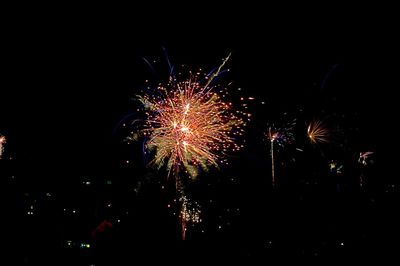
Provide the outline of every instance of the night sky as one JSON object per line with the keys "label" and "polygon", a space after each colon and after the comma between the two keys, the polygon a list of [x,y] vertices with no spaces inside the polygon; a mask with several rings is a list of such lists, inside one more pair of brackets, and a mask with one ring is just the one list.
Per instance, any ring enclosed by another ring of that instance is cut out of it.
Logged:
{"label": "night sky", "polygon": [[[212,258],[269,262],[290,257],[303,259],[393,257],[398,249],[399,221],[397,215],[400,186],[396,173],[396,126],[398,44],[394,23],[350,12],[328,14],[327,10],[314,14],[267,11],[263,8],[235,6],[227,10],[213,10],[203,7],[190,12],[157,12],[137,7],[121,16],[113,12],[36,15],[20,11],[2,25],[0,120],[0,134],[7,136],[4,156],[0,163],[1,190],[5,212],[2,216],[7,242],[16,265],[41,263],[79,265],[119,265],[126,261],[152,261],[160,257],[173,261],[184,258],[208,260]],[[191,228],[186,241],[180,241],[176,218],[167,206],[174,197],[164,172],[146,168],[140,143],[128,144],[124,141],[131,129],[129,117],[135,117],[138,104],[134,99],[144,86],[145,80],[166,81],[169,73],[167,56],[175,68],[210,71],[217,67],[230,52],[232,56],[227,66],[231,71],[221,76],[221,82],[232,83],[229,88],[232,98],[255,97],[248,107],[253,116],[245,135],[245,148],[230,158],[231,164],[202,174],[197,182],[187,185],[203,208],[203,222]],[[263,135],[270,123],[297,118],[295,143],[277,153],[277,185],[272,188],[269,144]],[[305,134],[306,122],[313,118],[326,118],[334,136],[330,143],[313,147],[307,141]],[[373,151],[372,163],[364,170],[357,161],[360,151]],[[343,165],[343,174],[331,173],[329,164],[332,160]],[[365,171],[366,185],[360,189],[357,181],[361,171]],[[94,237],[96,228],[103,223],[113,225]],[[35,215],[26,215],[32,205]]]}

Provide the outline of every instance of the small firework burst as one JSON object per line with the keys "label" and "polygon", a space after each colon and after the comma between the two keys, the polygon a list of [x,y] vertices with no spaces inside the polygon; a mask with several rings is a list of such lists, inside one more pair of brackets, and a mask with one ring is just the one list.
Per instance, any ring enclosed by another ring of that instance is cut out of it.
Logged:
{"label": "small firework burst", "polygon": [[373,153],[374,155],[374,152],[368,151],[366,152],[360,152],[358,162],[364,166],[366,166],[371,162],[370,158]]}
{"label": "small firework burst", "polygon": [[291,144],[294,140],[294,134],[293,132],[296,124],[296,120],[294,119],[280,127],[278,127],[273,124],[269,126],[266,135],[267,139],[272,143],[272,142],[276,144],[276,145],[280,147],[284,147],[285,144]]}
{"label": "small firework burst", "polygon": [[343,164],[338,163],[336,160],[331,160],[329,163],[329,168],[331,173],[336,175],[340,175],[343,174]]}
{"label": "small firework burst", "polygon": [[325,143],[329,142],[329,137],[330,133],[329,131],[323,122],[319,120],[314,120],[309,123],[309,124],[307,128],[307,135],[310,140],[311,144]]}

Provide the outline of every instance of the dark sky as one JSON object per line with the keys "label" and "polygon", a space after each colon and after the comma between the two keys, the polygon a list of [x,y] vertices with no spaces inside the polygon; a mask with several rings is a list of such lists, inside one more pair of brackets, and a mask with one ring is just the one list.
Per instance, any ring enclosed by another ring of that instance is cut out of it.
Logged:
{"label": "dark sky", "polygon": [[[210,70],[220,64],[222,58],[232,51],[230,66],[232,73],[229,78],[235,82],[235,86],[244,88],[245,93],[266,100],[272,110],[292,109],[314,100],[313,95],[323,93],[339,98],[338,104],[344,108],[342,112],[359,110],[369,135],[378,134],[382,126],[390,130],[393,116],[393,90],[398,83],[395,78],[396,49],[395,36],[392,31],[393,24],[359,18],[351,11],[338,14],[328,14],[326,10],[312,14],[270,10],[266,12],[261,8],[235,6],[231,9],[210,10],[205,6],[192,12],[157,12],[150,9],[133,8],[129,14],[102,13],[60,14],[56,12],[46,16],[18,14],[4,24],[1,58],[2,67],[0,129],[5,134],[9,135],[10,143],[20,156],[40,161],[45,157],[54,164],[83,165],[90,162],[96,164],[112,156],[110,148],[113,130],[123,116],[130,112],[131,100],[146,78],[153,78],[142,58],[159,61],[155,64],[157,75],[164,75],[168,72],[162,47],[166,47],[171,63],[177,66],[185,64]],[[316,102],[315,107],[325,104]],[[262,111],[257,117],[263,118]]]}
{"label": "dark sky", "polygon": [[[232,219],[234,226],[223,234],[229,244],[226,249],[230,255],[241,247],[230,250],[242,237],[244,250],[264,253],[266,241],[276,236],[278,246],[268,252],[280,259],[305,249],[313,256],[315,249],[306,243],[330,244],[349,239],[363,255],[381,246],[395,249],[398,237],[398,220],[394,211],[398,206],[392,198],[397,188],[397,149],[398,61],[398,28],[393,15],[379,12],[375,6],[368,12],[360,6],[355,9],[346,6],[302,7],[244,3],[217,6],[203,2],[172,6],[169,1],[164,4],[149,2],[147,6],[122,7],[118,12],[108,6],[73,7],[25,6],[4,10],[0,28],[0,133],[8,137],[6,149],[15,160],[5,160],[12,172],[1,172],[6,176],[15,174],[18,186],[3,186],[12,218],[9,222],[12,242],[4,241],[17,250],[18,258],[48,255],[54,249],[61,249],[60,243],[74,236],[67,231],[81,230],[76,238],[89,237],[87,228],[109,214],[96,213],[106,206],[103,201],[111,199],[122,204],[112,205],[118,215],[130,209],[126,224],[116,236],[117,241],[126,239],[118,245],[109,244],[117,249],[126,244],[123,258],[139,255],[144,248],[154,258],[153,244],[144,247],[140,237],[152,242],[175,233],[165,221],[169,215],[164,207],[169,195],[160,193],[161,175],[136,162],[136,150],[121,144],[122,134],[115,133],[122,118],[135,111],[136,106],[131,99],[140,91],[146,79],[157,80],[165,79],[169,70],[166,63],[164,46],[172,64],[178,68],[182,63],[195,70],[202,67],[206,72],[220,65],[222,59],[232,52],[228,67],[232,70],[221,78],[223,82],[232,81],[232,97],[251,96],[267,104],[252,106],[253,120],[246,133],[246,148],[230,158],[231,165],[204,174],[198,186],[193,185],[192,196],[203,200],[210,240],[221,238],[216,225],[231,218],[217,218],[225,208],[240,207],[240,217]],[[277,190],[270,189],[270,159],[263,133],[271,120],[284,120],[283,112],[298,118],[299,141],[282,151],[276,152]],[[335,127],[338,139],[319,149],[306,142],[303,125],[313,117],[329,117],[330,125]],[[36,225],[25,214],[24,204],[30,204],[25,194],[30,191],[33,199],[36,188],[43,192],[54,192],[53,206],[41,214],[40,207]],[[377,155],[367,179],[366,193],[357,193],[360,166],[357,162],[357,153],[371,149]],[[212,241],[211,246],[205,245],[188,253],[189,258],[211,258],[205,250],[215,248],[215,253],[221,252],[219,242]],[[64,204],[78,209],[79,218],[74,226],[65,216]],[[333,158],[344,165],[344,175],[330,173],[328,163]],[[88,194],[81,181],[93,176],[93,185]],[[364,251],[364,229],[367,230],[369,250]],[[121,161],[132,157],[135,164],[121,166]],[[176,246],[158,244],[164,253]],[[302,144],[306,149],[301,155],[294,150]],[[27,227],[17,227],[21,214]],[[102,181],[113,179],[112,190]],[[153,62],[154,74],[143,59]],[[140,249],[135,253],[132,247],[139,243]],[[390,184],[393,194],[384,192]],[[337,193],[339,185],[343,185],[343,193]],[[3,180],[14,185],[14,178]],[[13,236],[17,230],[22,238]],[[335,246],[320,248],[335,250]],[[293,244],[293,252],[286,250]],[[243,88],[240,95],[236,89]]]}

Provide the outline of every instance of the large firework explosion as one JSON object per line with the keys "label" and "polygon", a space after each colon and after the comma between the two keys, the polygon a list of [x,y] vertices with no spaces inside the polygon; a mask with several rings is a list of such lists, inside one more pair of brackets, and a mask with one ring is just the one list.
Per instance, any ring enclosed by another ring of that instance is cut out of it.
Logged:
{"label": "large firework explosion", "polygon": [[[228,162],[227,155],[244,147],[237,142],[237,138],[243,134],[243,128],[251,115],[234,109],[234,104],[226,100],[228,97],[227,88],[214,83],[216,79],[221,73],[223,68],[230,56],[229,55],[215,71],[207,75],[201,72],[189,73],[187,78],[170,77],[168,83],[158,85],[153,91],[150,86],[147,92],[139,97],[146,111],[145,125],[143,132],[145,139],[145,148],[153,155],[149,165],[160,168],[165,166],[169,176],[173,176],[180,204],[180,216],[182,231],[182,238],[185,239],[186,223],[192,220],[190,213],[191,208],[188,204],[189,200],[185,194],[181,178],[186,177],[194,178],[198,176],[201,169],[206,171],[211,167],[217,167]],[[199,220],[199,211],[195,211],[197,223]]]}
{"label": "large firework explosion", "polygon": [[[177,175],[183,171],[191,177],[196,177],[201,169],[206,170],[211,166],[217,166],[226,162],[226,154],[239,150],[242,146],[236,143],[236,137],[242,134],[245,123],[245,113],[233,109],[232,103],[224,101],[227,93],[221,87],[212,85],[214,78],[219,74],[221,69],[229,57],[227,57],[217,71],[209,77],[200,73],[190,74],[188,79],[180,81],[172,77],[166,85],[160,84],[154,92],[139,96],[146,109],[146,127],[143,133],[147,136],[146,148],[154,153],[154,158],[150,164],[160,168],[165,165],[169,174]],[[204,84],[200,81],[204,79]]]}

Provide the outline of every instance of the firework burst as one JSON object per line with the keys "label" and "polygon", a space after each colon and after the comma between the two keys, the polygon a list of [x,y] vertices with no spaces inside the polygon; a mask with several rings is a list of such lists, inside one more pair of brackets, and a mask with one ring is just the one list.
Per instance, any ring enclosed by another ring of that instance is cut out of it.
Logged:
{"label": "firework burst", "polygon": [[323,122],[319,120],[312,120],[314,121],[310,122],[307,128],[307,135],[310,140],[311,144],[324,143],[330,142],[329,141],[329,134],[330,136],[329,130],[328,130]]}
{"label": "firework burst", "polygon": [[187,224],[192,224],[200,222],[200,209],[198,205],[192,203],[186,198],[182,180],[183,176],[194,178],[198,176],[200,169],[205,170],[227,163],[227,155],[244,147],[237,143],[237,138],[244,133],[243,127],[250,118],[250,114],[235,110],[232,103],[225,100],[228,96],[226,88],[215,84],[215,80],[219,75],[230,56],[227,56],[217,70],[208,75],[201,73],[189,73],[188,78],[178,79],[171,76],[167,84],[160,84],[153,90],[148,86],[148,92],[138,97],[144,107],[146,116],[144,129],[141,130],[145,138],[145,150],[150,152],[152,159],[149,164],[159,169],[165,166],[169,176],[174,178],[177,197],[181,199],[179,203],[179,216],[182,232],[182,239],[185,239]]}
{"label": "firework burst", "polygon": [[358,162],[364,166],[367,166],[370,162],[370,158],[373,153],[374,155],[374,152],[370,151],[366,151],[368,152],[360,152],[359,155]]}
{"label": "firework burst", "polygon": [[[206,170],[211,166],[216,166],[226,162],[226,154],[240,149],[242,145],[236,144],[236,137],[242,134],[245,123],[244,113],[233,110],[232,103],[223,101],[225,95],[221,89],[217,92],[216,87],[211,86],[213,79],[217,76],[228,57],[214,74],[207,78],[199,73],[190,75],[187,80],[181,81],[171,77],[167,85],[158,85],[156,92],[139,97],[147,110],[146,128],[144,133],[147,138],[146,145],[147,150],[154,151],[154,159],[149,163],[159,168],[165,165],[169,173],[176,175],[183,170],[192,177],[196,177],[200,168]],[[202,77],[206,80],[204,86],[200,81]]]}
{"label": "firework burst", "polygon": [[284,147],[285,144],[290,143],[294,140],[294,136],[293,131],[297,120],[293,120],[293,121],[287,124],[283,127],[281,127],[269,126],[266,135],[267,138],[270,142],[271,167],[272,181],[272,186],[275,186],[275,170],[274,149],[274,145],[277,145],[279,147]]}

